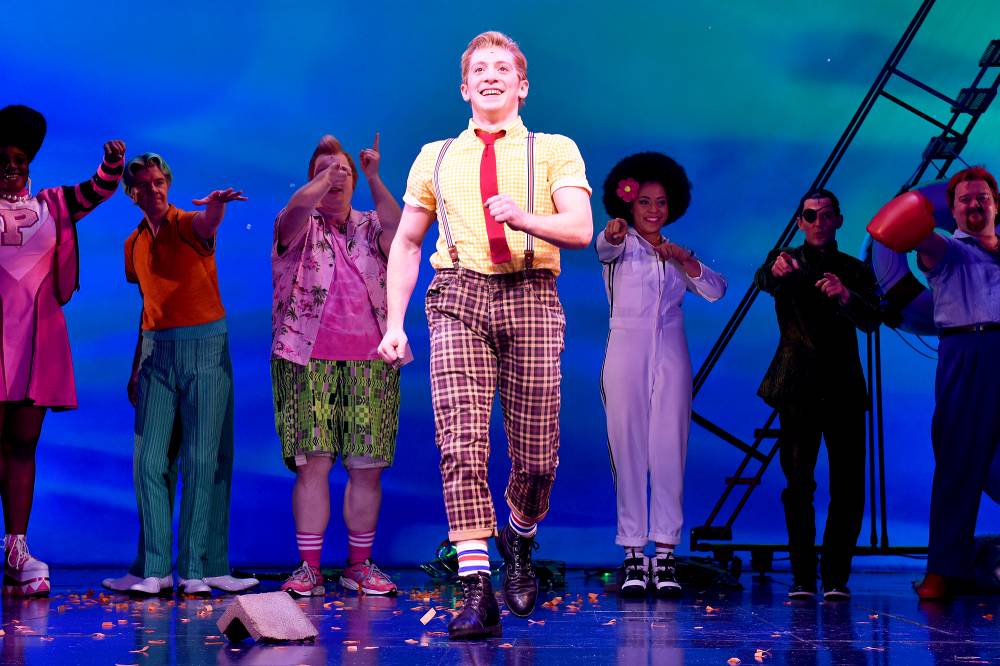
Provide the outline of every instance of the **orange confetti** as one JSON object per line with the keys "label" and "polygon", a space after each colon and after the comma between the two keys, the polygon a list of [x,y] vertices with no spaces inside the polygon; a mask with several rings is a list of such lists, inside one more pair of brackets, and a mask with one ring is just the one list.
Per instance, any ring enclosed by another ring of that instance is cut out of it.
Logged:
{"label": "orange confetti", "polygon": [[504,643],[502,644],[501,644],[497,647],[508,649],[513,647],[513,645],[509,643]]}
{"label": "orange confetti", "polygon": [[740,659],[736,657],[731,657],[733,658],[728,659],[727,663],[731,666],[737,666],[742,663],[741,659]]}
{"label": "orange confetti", "polygon": [[403,642],[409,645],[414,645],[418,643],[418,641],[414,639],[407,639]]}
{"label": "orange confetti", "polygon": [[130,651],[130,653],[143,654],[144,654],[149,650],[149,646],[147,645],[140,649]]}
{"label": "orange confetti", "polygon": [[616,624],[616,620],[617,619],[613,618],[608,621],[609,622],[603,623],[603,626],[609,626],[614,625]]}
{"label": "orange confetti", "polygon": [[992,614],[984,614],[982,617],[988,621],[993,621],[994,617],[994,615]]}
{"label": "orange confetti", "polygon": [[147,642],[151,645],[163,645],[167,643],[167,641],[166,640],[158,639],[152,639]]}
{"label": "orange confetti", "polygon": [[536,620],[528,619],[528,622],[529,626],[533,625],[537,625],[544,626],[545,624],[545,620]]}
{"label": "orange confetti", "polygon": [[593,603],[597,602],[599,596],[598,593],[588,593],[588,602]]}
{"label": "orange confetti", "polygon": [[420,619],[420,622],[425,625],[433,619],[436,615],[436,611],[432,608],[425,613]]}
{"label": "orange confetti", "polygon": [[713,613],[718,611],[720,609],[717,609],[709,605],[707,605],[705,611],[706,609],[706,613]]}
{"label": "orange confetti", "polygon": [[360,642],[356,640],[343,640],[342,643],[346,645],[356,645]]}
{"label": "orange confetti", "polygon": [[105,638],[105,634],[99,632],[97,633],[92,634],[92,638],[95,640],[102,640]]}
{"label": "orange confetti", "polygon": [[48,642],[54,641],[56,639],[53,637],[49,636],[45,635],[47,636],[41,636],[40,639],[41,641]]}
{"label": "orange confetti", "polygon": [[114,623],[109,621],[106,621],[101,624],[102,629],[110,629],[114,628]]}

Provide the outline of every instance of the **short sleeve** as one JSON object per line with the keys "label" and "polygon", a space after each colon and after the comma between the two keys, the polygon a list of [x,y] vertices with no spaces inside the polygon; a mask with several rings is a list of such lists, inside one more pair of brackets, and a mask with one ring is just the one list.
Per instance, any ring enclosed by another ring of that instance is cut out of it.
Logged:
{"label": "short sleeve", "polygon": [[209,256],[215,251],[215,237],[207,240],[201,238],[193,228],[193,223],[198,213],[191,211],[179,211],[177,221],[178,235],[187,243],[194,248],[197,253],[203,256]]}
{"label": "short sleeve", "polygon": [[547,145],[545,157],[548,169],[548,181],[550,195],[564,187],[578,187],[585,190],[588,195],[592,194],[592,189],[587,180],[583,158],[575,142],[567,137],[559,135],[547,135],[546,140]]}
{"label": "short sleeve", "polygon": [[134,246],[138,236],[138,231],[133,231],[125,241],[124,250],[125,274],[127,282],[132,283],[138,283],[138,277],[135,270],[133,255]]}
{"label": "short sleeve", "polygon": [[961,261],[963,257],[963,242],[949,236],[941,235],[947,244],[946,250],[941,258],[930,270],[926,270],[920,261],[916,262],[921,271],[922,270],[928,279],[940,276],[949,272],[952,266]]}
{"label": "short sleeve", "polygon": [[403,199],[406,204],[435,212],[437,208],[437,201],[434,193],[433,176],[436,161],[444,142],[439,141],[424,145],[411,167],[407,181],[407,187]]}

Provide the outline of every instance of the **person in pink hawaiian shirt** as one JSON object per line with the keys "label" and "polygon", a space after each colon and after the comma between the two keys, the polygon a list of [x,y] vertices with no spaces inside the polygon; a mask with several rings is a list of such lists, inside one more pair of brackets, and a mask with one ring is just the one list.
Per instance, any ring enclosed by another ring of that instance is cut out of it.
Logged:
{"label": "person in pink hawaiian shirt", "polygon": [[104,145],[104,160],[90,179],[78,185],[47,188],[32,196],[28,168],[43,143],[47,123],[39,111],[17,104],[0,110],[0,307],[2,311],[2,338],[0,346],[0,492],[3,508],[5,561],[3,593],[24,596],[47,596],[50,589],[48,565],[31,556],[25,541],[34,490],[36,449],[46,411],[75,409],[77,405],[69,339],[62,309],[78,286],[78,254],[75,224],[114,193],[122,174],[125,143],[111,140]]}
{"label": "person in pink hawaiian shirt", "polygon": [[309,182],[296,192],[275,220],[272,265],[274,294],[272,318],[273,338],[271,363],[276,425],[286,465],[297,473],[292,496],[297,543],[302,563],[281,588],[298,597],[324,594],[320,562],[321,548],[330,513],[328,476],[338,454],[349,472],[342,511],[348,531],[348,565],[339,581],[342,587],[368,594],[396,594],[396,586],[374,563],[371,556],[381,497],[380,473],[394,460],[399,400],[399,367],[381,360],[376,349],[385,331],[386,311],[385,281],[388,252],[402,211],[379,177],[378,133],[372,147],[361,151],[360,162],[371,190],[375,211],[357,211],[350,202],[359,176],[353,160],[332,135],[322,137],[309,162]]}

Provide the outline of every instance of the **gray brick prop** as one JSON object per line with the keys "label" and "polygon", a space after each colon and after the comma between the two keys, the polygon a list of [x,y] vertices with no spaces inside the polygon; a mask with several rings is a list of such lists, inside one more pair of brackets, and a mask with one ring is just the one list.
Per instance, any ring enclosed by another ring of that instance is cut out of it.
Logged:
{"label": "gray brick prop", "polygon": [[258,642],[271,642],[312,640],[318,635],[318,631],[295,601],[285,591],[237,596],[217,622],[218,629],[232,642],[240,642],[249,637]]}

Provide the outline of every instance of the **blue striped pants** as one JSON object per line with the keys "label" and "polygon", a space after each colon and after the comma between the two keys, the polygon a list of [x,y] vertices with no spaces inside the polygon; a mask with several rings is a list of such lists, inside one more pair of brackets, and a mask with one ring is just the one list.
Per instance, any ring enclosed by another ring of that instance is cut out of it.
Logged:
{"label": "blue striped pants", "polygon": [[225,319],[203,325],[143,332],[135,424],[134,478],[140,522],[138,555],[129,572],[140,577],[162,577],[171,573],[173,500],[179,461],[182,483],[177,569],[181,578],[198,578],[229,574],[228,549],[229,506],[233,458],[233,381]]}

